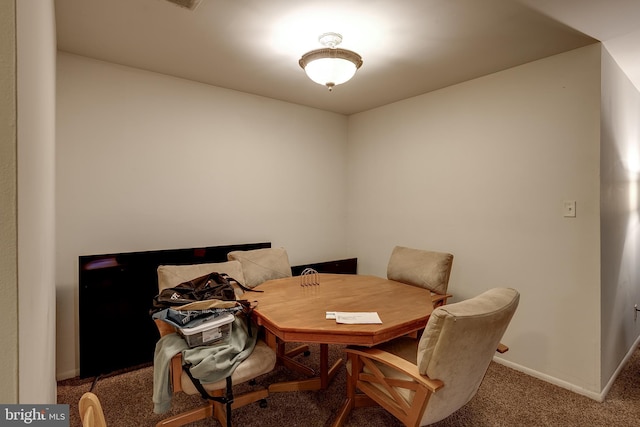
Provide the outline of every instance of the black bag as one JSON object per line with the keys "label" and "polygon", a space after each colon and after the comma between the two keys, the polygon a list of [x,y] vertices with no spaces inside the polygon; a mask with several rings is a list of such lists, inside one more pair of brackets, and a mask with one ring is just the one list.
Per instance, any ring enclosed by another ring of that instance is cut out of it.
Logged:
{"label": "black bag", "polygon": [[161,291],[153,300],[153,308],[159,310],[170,307],[179,306],[197,301],[216,299],[227,301],[236,301],[235,291],[231,281],[238,282],[224,274],[214,272],[208,274],[182,283],[172,288],[167,288]]}
{"label": "black bag", "polygon": [[186,320],[200,320],[210,317],[214,317],[224,312],[244,313],[247,319],[249,334],[251,336],[251,319],[252,306],[249,300],[237,300],[233,283],[245,291],[262,292],[262,291],[247,288],[234,279],[224,273],[213,272],[203,276],[184,282],[172,288],[166,288],[154,297],[150,313],[154,318],[164,313],[165,318],[171,318],[169,312],[171,308],[181,306],[198,301],[217,299],[224,301],[235,301],[237,305],[233,308],[205,310],[200,312],[192,311],[179,315],[177,320],[182,324]]}

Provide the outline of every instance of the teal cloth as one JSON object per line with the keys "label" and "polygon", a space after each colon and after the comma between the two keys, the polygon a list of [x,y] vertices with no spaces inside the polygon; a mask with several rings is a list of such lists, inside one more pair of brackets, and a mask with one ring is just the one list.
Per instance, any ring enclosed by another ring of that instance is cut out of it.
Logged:
{"label": "teal cloth", "polygon": [[192,365],[190,371],[194,378],[199,379],[202,384],[213,383],[232,375],[236,367],[252,353],[256,343],[256,326],[252,326],[253,336],[249,336],[246,321],[243,317],[236,317],[232,325],[229,339],[227,343],[210,346],[201,346],[193,348],[188,348],[186,341],[176,333],[166,335],[157,342],[154,355],[154,383],[153,392],[154,412],[158,414],[167,412],[171,407],[170,362],[175,354],[182,353],[183,363],[188,363]]}

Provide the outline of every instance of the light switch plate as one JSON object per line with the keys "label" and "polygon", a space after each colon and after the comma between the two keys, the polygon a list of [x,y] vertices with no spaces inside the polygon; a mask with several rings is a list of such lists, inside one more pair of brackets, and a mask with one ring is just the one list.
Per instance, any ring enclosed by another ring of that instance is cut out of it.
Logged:
{"label": "light switch plate", "polygon": [[564,217],[576,217],[576,202],[574,201],[564,201],[563,204],[563,213]]}

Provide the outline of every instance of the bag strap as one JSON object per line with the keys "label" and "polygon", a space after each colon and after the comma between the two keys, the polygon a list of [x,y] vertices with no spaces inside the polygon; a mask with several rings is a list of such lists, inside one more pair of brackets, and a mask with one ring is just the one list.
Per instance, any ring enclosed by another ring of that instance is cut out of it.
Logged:
{"label": "bag strap", "polygon": [[247,287],[242,284],[237,280],[232,277],[229,276],[225,273],[220,273],[220,275],[228,281],[232,281],[240,287],[243,291],[248,292],[264,292],[263,290],[259,290],[252,288]]}
{"label": "bag strap", "polygon": [[245,320],[247,325],[247,332],[249,337],[252,337],[252,316],[253,308],[251,302],[247,300],[238,300],[238,302],[242,308],[241,313],[245,316]]}
{"label": "bag strap", "polygon": [[226,396],[211,396],[203,386],[200,381],[191,374],[190,370],[191,364],[185,363],[182,368],[187,374],[190,379],[203,398],[215,401],[226,405],[226,413],[227,427],[232,427],[231,420],[231,406],[234,402],[234,398],[232,388],[232,381],[231,376],[226,377]]}

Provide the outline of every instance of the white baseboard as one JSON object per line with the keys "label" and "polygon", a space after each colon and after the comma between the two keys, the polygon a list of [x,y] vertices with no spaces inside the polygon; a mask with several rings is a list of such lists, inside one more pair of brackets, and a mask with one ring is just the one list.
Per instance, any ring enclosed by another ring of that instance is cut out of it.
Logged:
{"label": "white baseboard", "polygon": [[523,366],[498,357],[494,356],[493,361],[499,364],[506,366],[515,370],[526,374],[530,376],[571,391],[580,394],[597,401],[602,402],[605,396],[601,393],[594,392],[575,385],[560,379],[539,372]]}
{"label": "white baseboard", "polygon": [[79,376],[79,369],[73,369],[75,370],[71,370],[63,372],[58,372],[56,375],[56,381],[59,381],[72,378]]}
{"label": "white baseboard", "polygon": [[603,398],[607,395],[611,388],[613,384],[619,375],[622,369],[626,366],[628,361],[636,350],[640,342],[640,335],[634,343],[625,356],[622,361],[618,366],[616,370],[604,388],[602,392]]}
{"label": "white baseboard", "polygon": [[640,337],[638,337],[619,365],[607,384],[600,393],[585,389],[565,381],[514,363],[496,356],[492,359],[497,363],[503,365],[533,377],[587,397],[602,403],[621,371],[626,365],[629,359],[637,348],[640,343]]}

